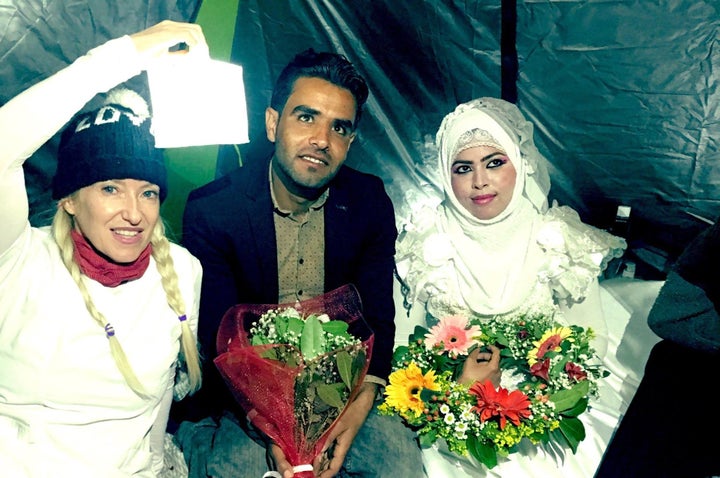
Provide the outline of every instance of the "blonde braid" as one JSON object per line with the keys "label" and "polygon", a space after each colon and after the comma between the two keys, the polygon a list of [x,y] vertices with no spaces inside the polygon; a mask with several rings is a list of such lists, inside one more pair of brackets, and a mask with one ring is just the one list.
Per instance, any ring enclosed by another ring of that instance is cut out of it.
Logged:
{"label": "blonde braid", "polygon": [[94,305],[87,287],[82,279],[82,274],[74,258],[74,245],[70,233],[73,227],[73,222],[71,217],[63,208],[61,204],[59,204],[52,222],[51,231],[59,249],[62,260],[79,289],[84,300],[86,307],[90,314],[100,326],[104,328],[108,337],[112,356],[119,370],[132,390],[141,397],[148,398],[146,391],[134,373],[118,339],[115,335],[114,330],[107,320]]}
{"label": "blonde braid", "polygon": [[165,234],[165,227],[161,219],[156,225],[151,238],[152,248],[152,254],[161,277],[162,284],[167,296],[168,303],[180,319],[182,333],[181,338],[181,357],[185,359],[190,383],[190,394],[200,388],[201,378],[200,361],[196,341],[186,319],[185,310],[185,304],[180,291],[178,277],[170,251],[170,244]]}

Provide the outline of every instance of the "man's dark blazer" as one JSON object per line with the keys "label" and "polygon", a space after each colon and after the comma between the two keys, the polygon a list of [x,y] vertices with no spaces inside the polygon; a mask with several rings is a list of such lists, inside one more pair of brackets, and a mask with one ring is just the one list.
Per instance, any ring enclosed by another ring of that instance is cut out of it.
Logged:
{"label": "man's dark blazer", "polygon": [[[269,183],[269,158],[247,161],[242,167],[191,192],[184,211],[182,244],[203,263],[203,275],[198,334],[204,361],[203,387],[198,394],[215,403],[221,394],[230,397],[212,361],[216,354],[215,338],[221,318],[230,307],[239,303],[274,304],[278,299],[278,280],[277,253],[272,204]],[[349,283],[355,285],[361,297],[364,316],[375,335],[372,359],[368,373],[384,378],[389,374],[395,329],[392,290],[396,229],[393,205],[380,178],[343,166],[331,183],[329,197],[324,207],[325,221],[325,292]]]}

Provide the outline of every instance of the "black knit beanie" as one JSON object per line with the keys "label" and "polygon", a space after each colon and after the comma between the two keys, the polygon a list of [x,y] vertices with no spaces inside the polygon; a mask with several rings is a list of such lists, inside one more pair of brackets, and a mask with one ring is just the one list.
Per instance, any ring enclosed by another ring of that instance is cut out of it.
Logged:
{"label": "black knit beanie", "polygon": [[137,93],[128,89],[120,88],[109,93],[103,106],[95,110],[79,114],[63,131],[59,145],[57,170],[52,183],[53,192],[52,197],[56,200],[63,198],[82,188],[97,182],[115,179],[131,179],[144,180],[160,186],[160,200],[163,201],[167,194],[167,175],[162,150],[155,147],[155,141],[150,129],[151,122],[147,102]]}

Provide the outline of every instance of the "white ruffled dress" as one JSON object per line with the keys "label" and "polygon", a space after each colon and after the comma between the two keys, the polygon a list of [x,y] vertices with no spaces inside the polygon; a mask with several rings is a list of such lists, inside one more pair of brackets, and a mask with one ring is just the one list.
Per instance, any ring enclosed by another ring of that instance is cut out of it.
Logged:
{"label": "white ruffled dress", "polygon": [[[557,310],[566,322],[593,328],[597,335],[595,346],[604,366],[612,374],[599,382],[599,396],[591,402],[588,410],[581,416],[587,435],[573,456],[572,451],[523,443],[519,452],[511,455],[491,470],[449,452],[442,441],[423,451],[423,457],[427,476],[434,478],[493,477],[592,477],[606,447],[637,387],[650,349],[658,339],[646,326],[646,317],[662,282],[624,279],[598,280],[610,260],[621,256],[625,246],[624,240],[583,223],[572,208],[555,206],[536,218],[534,246],[541,252],[534,284],[526,284],[526,296],[519,308],[495,315],[500,316],[540,310]],[[397,324],[396,345],[405,344],[415,325],[431,326],[438,317],[471,311],[464,303],[454,258],[459,252],[450,239],[437,230],[437,212],[427,207],[407,223],[397,245],[397,268],[400,281],[396,284]]]}

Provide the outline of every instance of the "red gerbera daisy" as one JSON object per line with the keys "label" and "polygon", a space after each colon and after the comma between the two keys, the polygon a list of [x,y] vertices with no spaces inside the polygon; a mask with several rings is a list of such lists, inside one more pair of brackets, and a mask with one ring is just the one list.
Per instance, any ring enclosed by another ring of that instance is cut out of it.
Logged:
{"label": "red gerbera daisy", "polygon": [[470,393],[478,397],[477,404],[473,409],[480,415],[480,420],[484,422],[496,417],[499,419],[500,430],[505,428],[508,419],[516,426],[520,425],[521,419],[530,417],[531,413],[530,408],[530,400],[525,394],[518,390],[514,390],[511,392],[500,386],[497,391],[490,380],[483,382],[477,382],[470,387]]}

